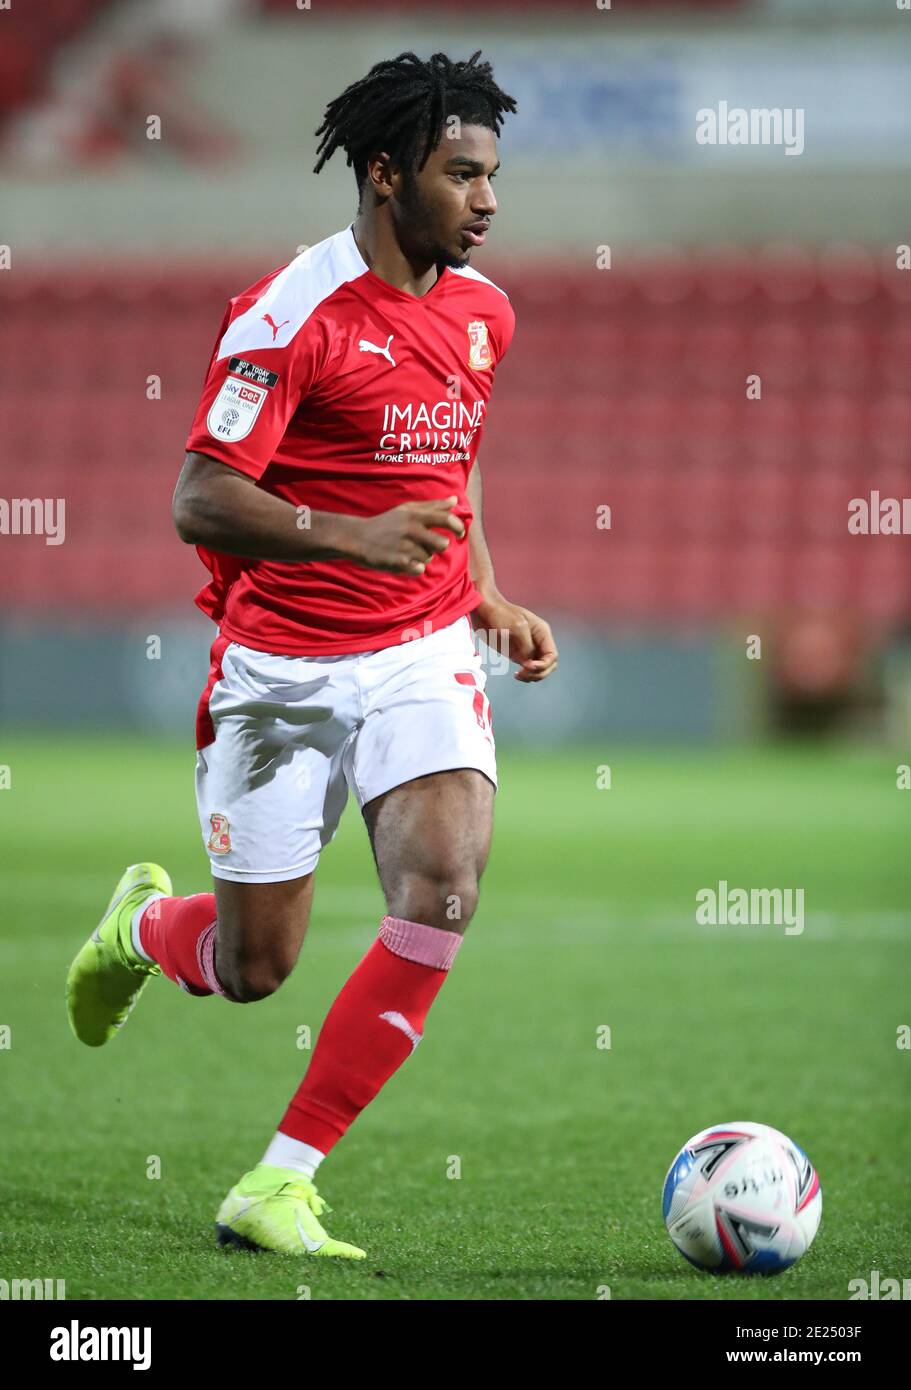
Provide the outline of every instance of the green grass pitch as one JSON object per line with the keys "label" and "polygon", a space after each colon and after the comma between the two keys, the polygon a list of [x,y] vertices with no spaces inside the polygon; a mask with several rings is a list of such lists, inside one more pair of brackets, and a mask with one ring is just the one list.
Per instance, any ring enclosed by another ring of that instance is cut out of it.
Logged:
{"label": "green grass pitch", "polygon": [[[142,858],[164,862],[182,894],[208,888],[208,873],[194,812],[192,748],[158,740],[13,736],[2,743],[13,785],[0,793],[3,901],[0,941],[0,1022],[12,1030],[0,1057],[4,1118],[1,1278],[65,1278],[68,1298],[363,1299],[596,1299],[606,1285],[613,1299],[847,1299],[850,1278],[911,1274],[911,1054],[896,1047],[896,1029],[909,1022],[909,793],[896,789],[895,758],[877,750],[799,748],[681,752],[586,746],[555,752],[502,751],[493,852],[465,946],[429,1017],[424,1041],[322,1166],[319,1186],[333,1207],[328,1229],[368,1250],[358,1265],[216,1250],[213,1213],[230,1185],[259,1159],[311,1054],[297,1046],[302,1024],[315,1034],[335,994],[374,937],[383,906],[354,800],[319,869],[313,919],[297,970],[272,999],[245,1007],[187,997],[164,979],[153,981],[123,1033],[103,1050],[83,1049],[68,1032],[63,995],[65,973],[125,864]],[[737,1119],[765,1121],[793,1135],[818,1167],[825,1196],[821,1229],[806,1259],[776,1280],[746,1280],[700,1275],[673,1248],[663,1228],[659,1193],[676,1149],[702,1126]],[[807,926],[800,936],[772,927],[697,926],[694,895],[722,878],[735,887],[804,887]],[[597,789],[596,768],[611,763],[612,788]],[[610,1026],[611,1048],[596,1046],[600,1026]]]}

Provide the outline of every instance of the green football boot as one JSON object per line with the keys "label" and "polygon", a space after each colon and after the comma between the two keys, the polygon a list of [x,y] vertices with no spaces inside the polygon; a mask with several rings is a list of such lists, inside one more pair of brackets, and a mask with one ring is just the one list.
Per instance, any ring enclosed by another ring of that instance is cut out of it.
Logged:
{"label": "green football boot", "polygon": [[132,917],[138,907],[154,897],[172,896],[171,880],[164,869],[154,863],[140,863],[127,868],[117,885],[100,923],[72,963],[67,978],[67,1008],[70,1025],[77,1039],[95,1048],[109,1041],[124,1024],[150,978],[161,973],[160,967],[140,956],[133,947],[131,927]]}
{"label": "green football boot", "polygon": [[295,1170],[261,1164],[245,1174],[224,1200],[216,1216],[217,1239],[220,1246],[235,1245],[243,1248],[322,1257],[338,1257],[357,1260],[366,1258],[363,1249],[332,1238],[324,1229],[317,1218],[324,1212],[332,1210],[318,1193],[312,1180]]}

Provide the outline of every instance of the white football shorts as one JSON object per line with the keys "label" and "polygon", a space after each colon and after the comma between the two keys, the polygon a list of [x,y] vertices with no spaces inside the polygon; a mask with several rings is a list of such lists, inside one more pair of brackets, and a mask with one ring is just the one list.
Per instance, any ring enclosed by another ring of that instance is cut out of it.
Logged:
{"label": "white football shorts", "polygon": [[351,788],[360,806],[410,779],[449,769],[476,768],[497,787],[495,751],[485,673],[466,615],[434,633],[379,650],[321,657],[269,654],[218,638],[225,647],[200,703],[199,724],[202,729],[196,769],[197,804],[203,836],[214,877],[243,882],[278,882],[309,874],[336,831]]}

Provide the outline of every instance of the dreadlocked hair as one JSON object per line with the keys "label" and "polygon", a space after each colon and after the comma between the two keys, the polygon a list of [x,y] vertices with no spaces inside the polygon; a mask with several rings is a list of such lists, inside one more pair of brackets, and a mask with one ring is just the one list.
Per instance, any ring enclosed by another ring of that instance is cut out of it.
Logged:
{"label": "dreadlocked hair", "polygon": [[365,77],[354,83],[327,105],[323,122],[314,134],[323,136],[317,149],[318,159],[313,172],[318,174],[337,148],[345,149],[348,166],[353,165],[359,191],[366,177],[368,156],[380,149],[387,151],[394,164],[420,170],[441,140],[445,119],[456,115],[463,122],[483,125],[499,136],[504,113],[517,111],[516,102],[495,83],[490,62],[478,62],[482,50],[478,50],[466,61],[452,62],[443,52],[436,52],[425,62],[409,51],[374,65]]}

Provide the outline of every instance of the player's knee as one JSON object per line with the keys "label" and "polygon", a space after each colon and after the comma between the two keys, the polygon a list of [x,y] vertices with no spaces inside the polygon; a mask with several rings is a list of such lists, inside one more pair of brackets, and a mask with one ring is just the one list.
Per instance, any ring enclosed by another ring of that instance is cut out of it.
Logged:
{"label": "player's knee", "polygon": [[272,954],[260,953],[249,956],[228,958],[217,962],[218,978],[230,998],[236,1002],[244,1003],[257,1002],[274,994],[291,972],[293,962]]}
{"label": "player's knee", "polygon": [[477,907],[479,892],[477,877],[465,877],[455,885],[446,885],[445,902],[445,922],[440,924],[451,930],[464,930],[473,917]]}
{"label": "player's knee", "polygon": [[463,868],[447,872],[444,868],[435,873],[414,873],[404,876],[392,897],[390,908],[393,915],[451,931],[463,931],[473,916],[477,906],[479,892],[477,876]]}

